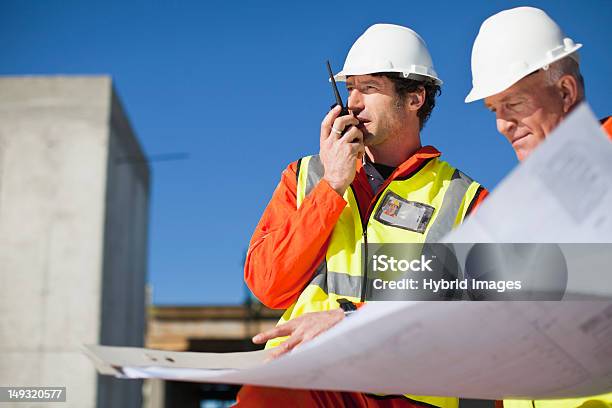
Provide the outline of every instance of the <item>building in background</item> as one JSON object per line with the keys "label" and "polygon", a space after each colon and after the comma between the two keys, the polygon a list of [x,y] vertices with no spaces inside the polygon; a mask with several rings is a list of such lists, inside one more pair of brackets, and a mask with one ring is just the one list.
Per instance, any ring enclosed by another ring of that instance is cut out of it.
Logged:
{"label": "building in background", "polygon": [[59,77],[0,77],[0,320],[0,386],[66,386],[68,407],[140,407],[142,402],[141,382],[97,376],[93,366],[79,348],[83,344],[143,346],[145,330],[145,293],[150,174],[148,164],[108,76]]}

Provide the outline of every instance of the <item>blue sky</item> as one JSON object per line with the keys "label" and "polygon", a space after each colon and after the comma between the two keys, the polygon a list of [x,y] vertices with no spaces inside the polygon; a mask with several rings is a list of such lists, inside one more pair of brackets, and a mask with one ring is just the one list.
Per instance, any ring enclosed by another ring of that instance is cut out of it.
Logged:
{"label": "blue sky", "polygon": [[610,115],[609,100],[612,95],[612,1],[434,1],[268,2],[138,1],[0,1],[0,75],[110,74],[145,152],[150,156],[175,152],[189,153],[188,160],[153,163],[149,255],[149,277],[156,304],[229,304],[243,301],[242,261],[250,236],[286,165],[301,156],[318,152],[318,128],[332,100],[324,63],[329,57],[337,72],[354,40],[371,24],[383,22],[410,26],[426,40],[439,76],[444,80],[443,93],[422,135],[423,143],[437,146],[448,161],[491,189],[517,163],[513,152],[495,129],[493,116],[479,102],[467,105],[462,102],[471,85],[469,63],[472,43],[482,21],[495,12],[524,4],[544,8],[576,42],[585,44],[580,53],[588,100],[599,117]]}

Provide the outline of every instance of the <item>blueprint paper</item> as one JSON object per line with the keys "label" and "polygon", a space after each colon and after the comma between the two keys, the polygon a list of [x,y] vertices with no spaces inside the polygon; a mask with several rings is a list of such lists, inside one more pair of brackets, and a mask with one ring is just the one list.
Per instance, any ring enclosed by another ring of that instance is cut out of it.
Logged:
{"label": "blueprint paper", "polygon": [[[582,301],[578,302],[383,302],[368,304],[353,316],[306,345],[279,359],[245,368],[214,369],[147,365],[123,365],[117,376],[127,378],[160,378],[190,381],[264,385],[294,388],[344,390],[389,394],[408,393],[418,395],[449,395],[467,398],[499,399],[506,398],[557,398],[597,394],[612,390],[612,302]],[[126,353],[124,348],[104,348],[104,359],[113,360],[113,352]],[[133,356],[147,351],[134,348]],[[128,364],[130,359],[123,354],[121,358]],[[100,348],[89,351],[94,354],[100,353]]]}

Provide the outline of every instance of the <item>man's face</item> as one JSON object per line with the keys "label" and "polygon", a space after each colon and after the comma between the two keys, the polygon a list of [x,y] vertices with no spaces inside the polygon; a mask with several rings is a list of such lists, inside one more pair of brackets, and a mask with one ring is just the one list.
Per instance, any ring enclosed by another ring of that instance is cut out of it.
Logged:
{"label": "man's face", "polygon": [[524,78],[501,93],[485,98],[484,102],[486,107],[496,114],[497,126],[498,131],[510,142],[519,160],[524,160],[545,138],[559,123],[565,115],[563,108],[563,98],[554,85],[548,85],[546,79],[544,71],[540,70]]}
{"label": "man's face", "polygon": [[373,146],[381,144],[394,135],[400,136],[409,118],[408,113],[399,102],[399,97],[396,93],[394,83],[385,76],[358,75],[347,78],[346,84],[349,95],[348,102],[348,107],[352,114],[360,121],[359,128],[363,133],[365,146]]}

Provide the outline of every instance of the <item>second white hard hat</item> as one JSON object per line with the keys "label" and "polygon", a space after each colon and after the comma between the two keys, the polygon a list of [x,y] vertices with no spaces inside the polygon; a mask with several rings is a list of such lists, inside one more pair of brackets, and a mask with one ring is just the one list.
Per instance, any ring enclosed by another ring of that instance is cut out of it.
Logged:
{"label": "second white hard hat", "polygon": [[577,58],[577,54],[571,55],[580,48],[583,44],[575,44],[571,38],[565,37],[559,26],[542,10],[531,7],[519,7],[500,12],[486,19],[481,26],[473,46],[471,63],[473,88],[465,99],[466,103],[485,98],[503,91],[529,74],[567,56]]}
{"label": "second white hard hat", "polygon": [[402,74],[404,78],[417,79],[431,78],[436,84],[441,85],[442,81],[438,78],[433,66],[431,57],[424,41],[417,33],[410,29],[402,26],[389,24],[375,24],[367,29],[354,43],[347,56],[342,70],[334,76],[336,81],[346,81],[347,76],[387,72],[396,72]]}

